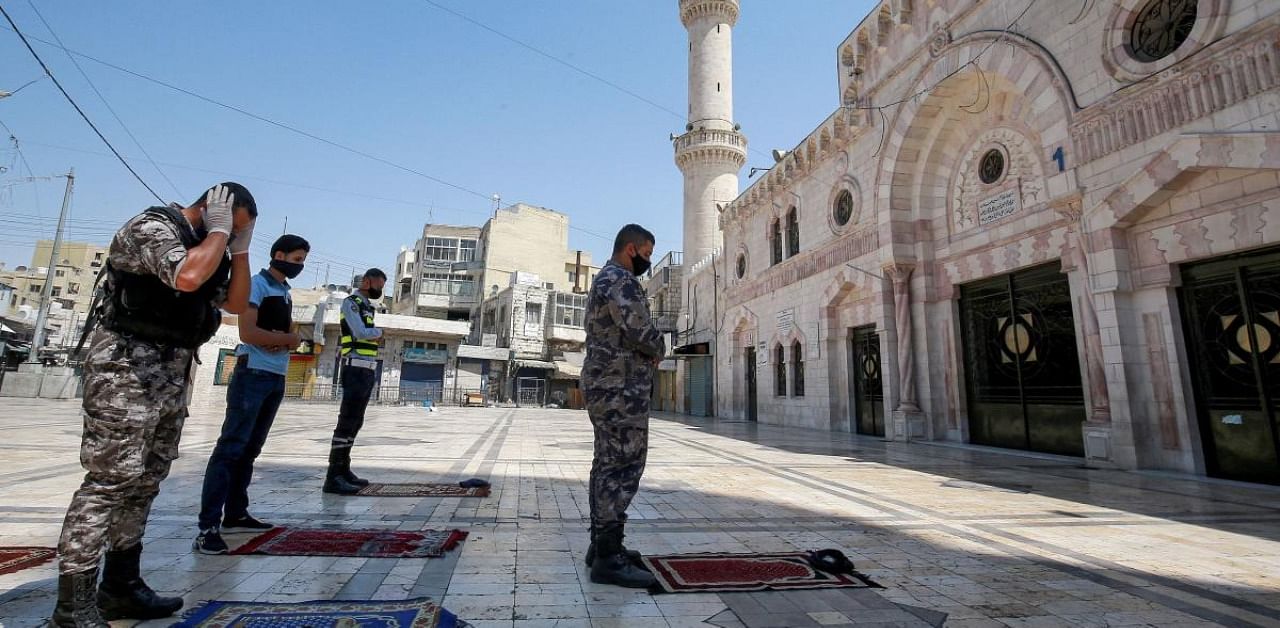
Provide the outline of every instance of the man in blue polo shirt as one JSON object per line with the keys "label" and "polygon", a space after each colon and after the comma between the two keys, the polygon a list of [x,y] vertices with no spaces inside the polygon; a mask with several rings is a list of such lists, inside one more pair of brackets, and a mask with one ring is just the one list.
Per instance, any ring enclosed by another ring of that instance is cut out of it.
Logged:
{"label": "man in blue polo shirt", "polygon": [[199,518],[199,534],[193,544],[194,550],[206,554],[225,554],[229,549],[220,532],[260,532],[275,527],[257,520],[248,513],[248,490],[255,460],[261,451],[284,395],[290,350],[302,342],[298,334],[292,332],[292,304],[288,280],[300,274],[309,251],[309,243],[299,236],[285,234],[272,245],[270,267],[252,278],[248,310],[239,316],[238,325],[241,343],[236,349],[237,361],[227,393],[227,406],[222,430],[206,469]]}

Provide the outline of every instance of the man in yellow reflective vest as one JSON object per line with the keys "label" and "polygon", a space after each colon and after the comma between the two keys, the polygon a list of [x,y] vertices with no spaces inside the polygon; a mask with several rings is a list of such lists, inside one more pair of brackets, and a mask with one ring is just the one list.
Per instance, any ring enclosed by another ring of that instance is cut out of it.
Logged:
{"label": "man in yellow reflective vest", "polygon": [[366,408],[377,383],[378,371],[378,355],[382,331],[375,327],[375,302],[381,299],[387,275],[379,269],[371,268],[360,278],[359,289],[343,301],[341,312],[341,380],[343,392],[337,424],[332,437],[328,469],[323,487],[323,492],[348,495],[357,493],[370,482],[356,476],[350,469],[351,450],[357,435],[363,424]]}

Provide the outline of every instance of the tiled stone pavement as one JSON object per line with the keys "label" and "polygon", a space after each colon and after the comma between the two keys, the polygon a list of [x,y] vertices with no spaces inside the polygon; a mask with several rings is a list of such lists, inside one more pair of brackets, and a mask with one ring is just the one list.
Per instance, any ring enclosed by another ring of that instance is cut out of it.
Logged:
{"label": "tiled stone pavement", "polygon": [[[193,408],[177,463],[156,504],[149,528],[144,563],[151,584],[194,603],[207,598],[283,601],[431,596],[476,627],[558,627],[918,625],[937,614],[908,619],[894,603],[945,613],[948,626],[1280,625],[1280,490],[1175,476],[1082,469],[1077,460],[942,445],[885,443],[878,439],[730,422],[654,420],[648,471],[629,524],[629,545],[649,553],[783,551],[838,547],[886,589],[745,594],[684,594],[657,596],[589,583],[582,566],[591,432],[584,413],[560,410],[373,408],[355,453],[357,472],[380,481],[492,479],[493,496],[483,499],[342,498],[319,492],[335,406],[288,403],[283,407],[251,488],[255,515],[277,523],[421,529],[451,526],[469,530],[472,537],[443,560],[198,556],[190,552],[203,469],[222,418],[218,405]],[[79,409],[71,402],[0,400],[0,545],[54,544],[66,504],[82,473],[78,465]],[[0,622],[6,627],[36,625],[51,610],[55,568],[51,565],[0,577]],[[846,605],[831,595],[867,602]]]}

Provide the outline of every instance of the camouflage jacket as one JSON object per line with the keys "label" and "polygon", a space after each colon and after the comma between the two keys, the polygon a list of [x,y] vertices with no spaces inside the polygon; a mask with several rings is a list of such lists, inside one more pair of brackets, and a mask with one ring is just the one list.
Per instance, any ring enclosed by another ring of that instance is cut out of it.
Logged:
{"label": "camouflage jacket", "polygon": [[596,275],[588,295],[585,314],[586,356],[581,375],[581,385],[585,392],[629,393],[647,400],[652,387],[653,361],[665,355],[666,347],[661,333],[655,326],[651,318],[646,294],[638,279],[628,270],[611,261]]}
{"label": "camouflage jacket", "polygon": [[[126,222],[114,236],[108,252],[108,261],[113,267],[126,272],[156,276],[166,285],[177,290],[177,277],[187,257],[187,251],[175,226],[163,218],[147,213],[142,213]],[[212,305],[220,308],[228,297],[229,284],[224,284],[216,291]],[[103,281],[110,281],[109,274]]]}
{"label": "camouflage jacket", "polygon": [[[177,278],[187,257],[187,251],[176,228],[164,218],[143,212],[127,221],[114,236],[108,250],[107,261],[112,267],[130,273],[156,276],[166,285],[177,290]],[[99,325],[95,330],[94,343],[119,341],[119,335]],[[222,307],[228,297],[229,284],[224,283],[214,294],[212,306]],[[184,365],[192,351],[180,349],[162,352]],[[103,355],[101,351],[91,351],[86,358],[86,362],[92,362]],[[130,339],[130,344],[150,346],[150,343]],[[110,284],[112,280],[109,273],[102,278],[103,284]]]}

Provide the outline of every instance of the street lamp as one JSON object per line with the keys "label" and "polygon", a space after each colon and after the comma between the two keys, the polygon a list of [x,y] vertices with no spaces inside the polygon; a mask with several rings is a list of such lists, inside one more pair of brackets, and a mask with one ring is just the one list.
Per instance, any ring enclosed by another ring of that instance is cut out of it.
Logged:
{"label": "street lamp", "polygon": [[0,99],[6,98],[12,95],[12,92],[4,91],[5,90],[0,90]]}

